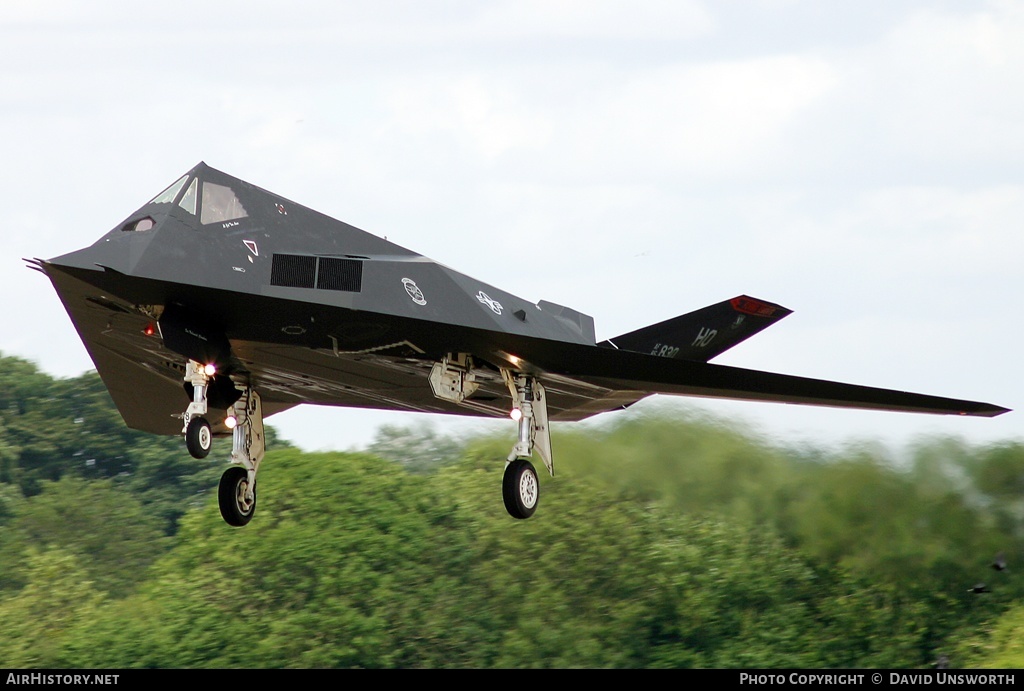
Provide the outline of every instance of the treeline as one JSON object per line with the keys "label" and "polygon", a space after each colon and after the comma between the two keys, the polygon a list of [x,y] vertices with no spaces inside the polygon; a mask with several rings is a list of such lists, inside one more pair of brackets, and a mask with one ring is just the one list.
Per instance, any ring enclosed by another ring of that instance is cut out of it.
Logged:
{"label": "treeline", "polygon": [[[896,460],[882,447],[787,448],[698,415],[618,416],[611,426],[556,427],[557,478],[542,477],[541,507],[529,522],[510,519],[501,504],[500,478],[510,439],[451,440],[429,430],[385,428],[368,453],[309,454],[278,441],[261,469],[257,515],[245,529],[230,528],[220,519],[214,492],[228,449],[215,449],[208,462],[191,460],[179,440],[134,433],[123,426],[96,374],[56,381],[20,359],[0,360],[0,666],[102,668],[155,667],[578,667],[879,668],[1024,666],[1019,634],[1024,626],[1024,443],[975,447],[953,439],[929,439]],[[1000,552],[1008,568],[991,568]]]}
{"label": "treeline", "polygon": [[[69,379],[56,379],[38,370],[34,364],[15,357],[0,357],[0,520],[11,512],[11,503],[18,497],[32,497],[42,492],[46,484],[68,477],[95,480],[104,479],[130,493],[146,506],[146,514],[157,519],[166,535],[174,534],[178,519],[199,501],[211,487],[216,487],[231,441],[216,439],[214,451],[207,459],[197,460],[182,452],[181,439],[143,433],[126,428],[99,376],[94,371]],[[272,428],[267,433],[269,444],[279,447],[287,443],[277,439]]]}

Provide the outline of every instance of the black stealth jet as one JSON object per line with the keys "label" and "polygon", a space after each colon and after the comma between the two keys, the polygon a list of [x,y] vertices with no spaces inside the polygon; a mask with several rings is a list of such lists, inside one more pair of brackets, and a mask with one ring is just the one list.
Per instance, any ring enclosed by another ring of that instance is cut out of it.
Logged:
{"label": "black stealth jet", "polygon": [[598,344],[592,317],[549,301],[530,302],[441,265],[425,257],[200,163],[89,247],[49,260],[31,260],[30,265],[49,276],[128,427],[160,434],[183,434],[190,454],[206,457],[214,435],[233,435],[231,463],[221,479],[219,494],[222,515],[232,525],[245,525],[254,514],[257,473],[264,454],[263,417],[303,403],[511,418],[518,421],[518,438],[506,461],[502,491],[507,512],[518,519],[532,516],[538,502],[538,477],[528,458],[536,451],[553,474],[549,422],[579,419],[628,406],[654,393],[927,413],[996,416],[1007,410],[993,405],[708,364],[709,360],[791,313],[778,305],[743,295]]}

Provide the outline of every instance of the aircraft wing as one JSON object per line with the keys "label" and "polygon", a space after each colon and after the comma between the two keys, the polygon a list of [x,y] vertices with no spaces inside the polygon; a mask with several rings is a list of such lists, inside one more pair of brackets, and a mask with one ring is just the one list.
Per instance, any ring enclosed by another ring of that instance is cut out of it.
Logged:
{"label": "aircraft wing", "polygon": [[[992,404],[872,387],[644,354],[599,347],[595,348],[571,344],[551,344],[528,363],[538,371],[538,378],[548,383],[549,392],[575,383],[594,387],[596,396],[589,402],[551,414],[553,420],[580,419],[596,413],[623,407],[648,395],[657,394],[753,401],[769,401],[818,406],[922,413],[994,417],[1010,410]],[[600,390],[607,392],[603,398],[596,394]]]}
{"label": "aircraft wing", "polygon": [[[739,368],[599,346],[452,327],[442,330],[431,324],[403,322],[406,340],[348,353],[325,348],[298,347],[241,337],[232,339],[232,349],[260,384],[267,416],[302,403],[505,418],[513,403],[497,368],[505,367],[534,374],[546,385],[550,420],[571,421],[626,407],[652,394],[660,394],[925,413],[995,416],[1008,410],[995,405]],[[96,297],[96,291],[66,272],[49,271],[87,349],[126,423],[131,427],[160,434],[180,434],[183,393],[181,357],[165,348],[160,339],[146,336],[147,317],[114,297]],[[461,404],[434,398],[427,379],[435,357],[422,354],[439,348],[430,341],[438,335],[461,344],[486,367],[479,372],[480,389]],[[228,431],[214,427],[219,435]]]}

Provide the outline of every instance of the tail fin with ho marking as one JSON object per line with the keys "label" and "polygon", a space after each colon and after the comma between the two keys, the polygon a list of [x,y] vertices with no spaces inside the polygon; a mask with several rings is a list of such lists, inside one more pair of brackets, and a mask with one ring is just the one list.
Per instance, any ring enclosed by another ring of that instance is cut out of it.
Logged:
{"label": "tail fin with ho marking", "polygon": [[702,362],[706,362],[771,325],[792,312],[787,308],[746,296],[738,297],[610,339],[598,345],[658,356]]}

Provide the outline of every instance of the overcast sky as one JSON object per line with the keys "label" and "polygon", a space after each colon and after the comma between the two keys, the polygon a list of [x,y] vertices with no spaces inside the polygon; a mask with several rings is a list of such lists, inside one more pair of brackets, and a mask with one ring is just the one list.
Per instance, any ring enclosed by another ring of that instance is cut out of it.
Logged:
{"label": "overcast sky", "polygon": [[[614,1],[278,2],[3,0],[0,4],[0,223],[0,353],[28,358],[53,376],[76,376],[93,366],[48,281],[25,267],[21,257],[50,258],[88,245],[199,161],[388,239],[532,301],[551,300],[593,315],[599,340],[745,293],[795,310],[784,321],[715,360],[725,364],[1024,407],[1024,326],[1024,2],[867,1],[834,3],[769,0],[744,2]],[[992,419],[835,410],[761,403],[680,401],[740,421],[781,441],[879,439],[899,445],[922,435],[949,434],[984,443],[1024,437],[1019,412]],[[473,429],[465,420],[305,406],[269,419],[284,435],[308,449],[360,447],[380,425],[430,422],[443,431]],[[662,398],[635,406],[642,412],[664,404]]]}

